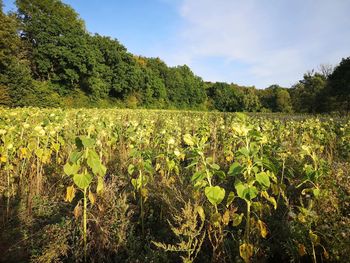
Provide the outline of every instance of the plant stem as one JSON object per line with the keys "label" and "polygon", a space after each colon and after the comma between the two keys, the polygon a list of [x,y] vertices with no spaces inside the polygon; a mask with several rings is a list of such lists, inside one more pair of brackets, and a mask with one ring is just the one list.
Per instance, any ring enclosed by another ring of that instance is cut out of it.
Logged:
{"label": "plant stem", "polygon": [[312,246],[313,256],[313,263],[317,263],[316,254],[315,255],[315,250],[313,242],[311,242]]}
{"label": "plant stem", "polygon": [[248,244],[249,244],[249,240],[250,224],[250,210],[251,206],[250,201],[245,202],[247,203],[246,219],[246,223],[245,238],[245,243]]}
{"label": "plant stem", "polygon": [[142,192],[142,188],[140,188],[140,200],[141,216],[141,221],[142,233],[143,237],[145,233],[144,232],[144,216],[143,201]]}
{"label": "plant stem", "polygon": [[83,210],[84,208],[83,215],[83,233],[84,251],[84,262],[86,262],[87,254],[87,201],[86,194],[87,188],[84,188],[84,205]]}

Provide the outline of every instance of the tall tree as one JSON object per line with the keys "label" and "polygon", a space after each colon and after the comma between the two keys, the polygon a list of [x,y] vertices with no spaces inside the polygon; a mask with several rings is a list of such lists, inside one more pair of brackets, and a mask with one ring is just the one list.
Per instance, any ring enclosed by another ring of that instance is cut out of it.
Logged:
{"label": "tall tree", "polygon": [[346,58],[343,58],[339,65],[335,68],[333,72],[329,77],[329,95],[335,98],[335,109],[347,111],[345,112],[350,113],[350,57]]}
{"label": "tall tree", "polygon": [[1,1],[0,22],[0,89],[2,105],[11,106],[25,106],[26,102],[25,97],[33,92],[30,72],[22,43],[17,33],[18,31],[18,23],[15,16],[12,14],[6,15],[2,9],[2,3]]}
{"label": "tall tree", "polygon": [[303,79],[298,82],[291,90],[291,95],[294,109],[298,112],[304,112],[315,113],[321,111],[322,107],[324,103],[325,97],[323,96],[324,90],[327,84],[327,80],[324,75],[313,71],[305,73]]}
{"label": "tall tree", "polygon": [[77,87],[81,79],[84,74],[89,74],[89,70],[94,66],[94,58],[89,49],[87,37],[84,24],[75,11],[69,6],[58,0],[17,0],[18,13],[21,24],[21,38],[25,41],[28,48],[31,64],[32,71],[36,79],[41,80],[48,80],[53,82],[64,88],[59,91],[64,94],[66,88],[71,89]]}

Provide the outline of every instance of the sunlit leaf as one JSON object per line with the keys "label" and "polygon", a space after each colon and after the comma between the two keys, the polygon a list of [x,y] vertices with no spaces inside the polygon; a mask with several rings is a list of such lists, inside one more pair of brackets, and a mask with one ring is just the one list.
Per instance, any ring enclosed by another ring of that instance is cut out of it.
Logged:
{"label": "sunlit leaf", "polygon": [[92,176],[88,173],[83,173],[79,174],[74,174],[73,179],[74,182],[79,188],[84,189],[88,187],[92,181]]}
{"label": "sunlit leaf", "polygon": [[225,189],[222,188],[218,186],[209,186],[205,188],[205,194],[211,204],[216,205],[220,204],[224,198],[225,196]]}
{"label": "sunlit leaf", "polygon": [[189,134],[185,134],[183,137],[184,140],[187,145],[192,146],[194,145],[194,141],[191,135]]}

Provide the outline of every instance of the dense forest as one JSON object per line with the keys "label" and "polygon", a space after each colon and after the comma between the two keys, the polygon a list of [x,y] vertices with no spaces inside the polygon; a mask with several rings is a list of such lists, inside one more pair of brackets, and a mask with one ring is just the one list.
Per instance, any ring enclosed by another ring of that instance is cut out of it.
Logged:
{"label": "dense forest", "polygon": [[187,65],[169,67],[159,58],[150,58],[133,55],[117,40],[109,37],[89,33],[79,15],[68,5],[58,0],[16,0],[17,12],[4,13],[2,1],[0,0],[0,106],[11,107],[33,106],[46,107],[110,107],[213,110],[225,111],[274,112],[291,112],[314,113],[341,111],[350,112],[350,57],[344,58],[337,67],[321,66],[319,70],[305,73],[302,79],[290,88],[273,85],[264,89],[260,89],[219,82],[213,83],[203,81],[201,77],[195,75]]}

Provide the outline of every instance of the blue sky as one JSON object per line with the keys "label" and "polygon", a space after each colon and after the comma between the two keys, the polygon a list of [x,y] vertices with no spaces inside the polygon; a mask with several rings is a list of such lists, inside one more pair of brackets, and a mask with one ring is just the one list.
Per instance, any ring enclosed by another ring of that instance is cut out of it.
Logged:
{"label": "blue sky", "polygon": [[[194,72],[205,80],[233,82],[243,85],[254,85],[260,89],[276,83],[288,88],[298,81],[307,70],[317,69],[320,64],[337,65],[342,57],[350,57],[350,0],[344,0],[154,0],[63,0],[76,10],[85,21],[88,32],[115,37],[127,47],[130,52],[138,55],[159,57],[171,66],[186,64],[190,66]],[[12,0],[4,0],[5,10],[13,9]]]}

